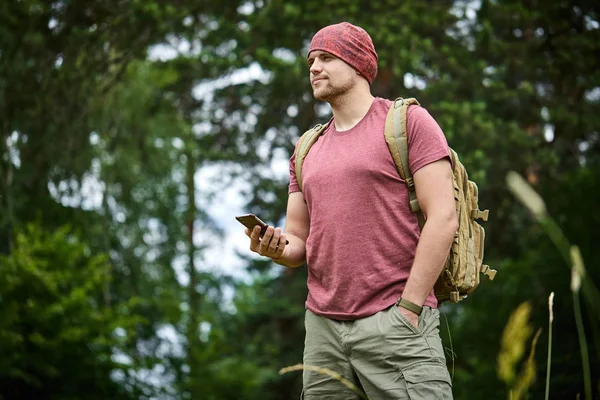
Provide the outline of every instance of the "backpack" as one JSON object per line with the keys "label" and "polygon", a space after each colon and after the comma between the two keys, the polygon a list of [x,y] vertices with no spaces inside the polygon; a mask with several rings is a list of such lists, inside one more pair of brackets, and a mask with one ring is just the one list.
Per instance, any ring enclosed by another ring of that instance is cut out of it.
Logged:
{"label": "backpack", "polygon": [[[497,271],[483,264],[485,232],[477,220],[488,221],[489,210],[480,211],[478,205],[478,188],[475,182],[469,180],[467,172],[454,150],[450,149],[450,154],[453,166],[453,182],[458,223],[458,227],[447,260],[434,288],[435,295],[440,303],[447,301],[457,303],[475,290],[480,282],[480,273],[485,275],[492,281]],[[410,198],[409,207],[417,215],[421,230],[426,222],[417,199],[413,178],[409,168],[408,159],[407,116],[408,107],[412,104],[421,106],[415,98],[397,98],[391,106],[386,118],[384,131],[385,139],[399,174],[406,183]],[[300,138],[297,145],[295,165],[296,178],[302,191],[302,165],[309,150],[331,122],[331,119],[326,125],[319,124],[304,133]]]}

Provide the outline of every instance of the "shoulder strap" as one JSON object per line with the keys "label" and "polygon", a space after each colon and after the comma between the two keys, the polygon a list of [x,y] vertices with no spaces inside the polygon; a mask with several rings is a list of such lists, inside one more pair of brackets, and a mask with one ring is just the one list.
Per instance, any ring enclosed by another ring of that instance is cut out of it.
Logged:
{"label": "shoulder strap", "polygon": [[409,167],[408,150],[407,123],[407,112],[410,104],[421,105],[415,98],[404,99],[400,97],[396,99],[388,112],[384,128],[385,138],[400,176],[406,183],[410,199],[410,208],[412,212],[417,213],[420,228],[422,228],[425,221],[418,202],[412,174]]}
{"label": "shoulder strap", "polygon": [[304,133],[300,138],[298,142],[295,161],[295,166],[296,178],[301,190],[303,185],[302,182],[302,168],[304,160],[311,146],[314,144],[329,125],[331,123],[332,119],[325,124],[318,124],[309,130]]}

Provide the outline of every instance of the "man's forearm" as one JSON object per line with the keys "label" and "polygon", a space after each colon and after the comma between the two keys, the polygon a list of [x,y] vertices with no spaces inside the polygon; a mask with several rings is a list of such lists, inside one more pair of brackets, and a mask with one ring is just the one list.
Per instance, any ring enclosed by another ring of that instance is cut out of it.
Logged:
{"label": "man's forearm", "polygon": [[304,264],[306,259],[306,245],[305,241],[294,235],[286,233],[286,237],[289,242],[286,246],[283,252],[282,257],[277,259],[272,259],[275,263],[289,267],[298,267]]}
{"label": "man's forearm", "polygon": [[418,305],[422,305],[430,293],[447,259],[450,248],[457,228],[456,222],[455,218],[433,217],[428,219],[423,228],[417,248],[411,272],[403,293],[402,298]]}

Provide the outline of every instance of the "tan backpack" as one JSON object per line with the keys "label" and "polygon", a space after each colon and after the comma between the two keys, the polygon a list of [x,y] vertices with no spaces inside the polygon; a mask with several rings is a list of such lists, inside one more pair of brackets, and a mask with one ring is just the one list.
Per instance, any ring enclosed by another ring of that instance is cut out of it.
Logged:
{"label": "tan backpack", "polygon": [[[491,280],[495,279],[496,271],[483,264],[485,231],[476,220],[487,221],[489,210],[481,211],[478,207],[478,189],[476,184],[468,179],[467,172],[454,151],[450,149],[453,166],[453,180],[456,208],[459,224],[447,261],[434,287],[435,294],[439,302],[449,301],[457,303],[475,290],[479,284],[481,272]],[[412,98],[407,99],[397,98],[387,114],[384,132],[387,144],[400,176],[406,183],[410,198],[409,206],[412,212],[417,213],[420,228],[424,226],[425,220],[417,199],[413,178],[408,165],[407,113],[410,104],[420,105],[416,99]],[[296,153],[295,168],[297,180],[302,190],[302,165],[310,148],[330,123],[317,125],[303,134],[299,140]]]}

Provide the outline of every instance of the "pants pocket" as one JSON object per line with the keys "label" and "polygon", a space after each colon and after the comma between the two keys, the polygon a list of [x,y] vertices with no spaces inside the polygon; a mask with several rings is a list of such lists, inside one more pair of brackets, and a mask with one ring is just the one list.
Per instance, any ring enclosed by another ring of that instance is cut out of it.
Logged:
{"label": "pants pocket", "polygon": [[406,384],[408,395],[411,400],[439,399],[448,400],[452,400],[452,385],[449,373],[445,365],[437,362],[424,362],[412,365],[402,371]]}
{"label": "pants pocket", "polygon": [[416,335],[421,335],[424,329],[424,325],[426,321],[426,316],[430,311],[427,306],[423,310],[422,314],[418,318],[418,327],[415,327],[402,313],[397,307],[399,306],[393,305],[391,310],[395,317],[403,328],[407,329]]}

